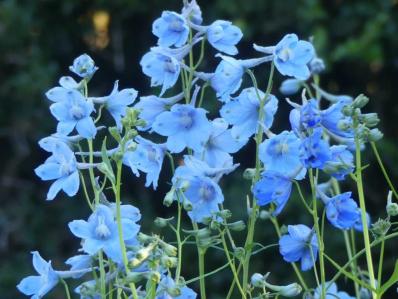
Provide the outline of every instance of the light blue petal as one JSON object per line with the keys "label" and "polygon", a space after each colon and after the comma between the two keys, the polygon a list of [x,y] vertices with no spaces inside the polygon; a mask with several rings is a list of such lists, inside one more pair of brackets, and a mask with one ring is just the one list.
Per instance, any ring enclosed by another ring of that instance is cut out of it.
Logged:
{"label": "light blue petal", "polygon": [[53,163],[49,162],[51,163],[46,163],[39,166],[35,169],[35,171],[36,175],[40,177],[43,180],[52,180],[60,178],[62,175],[59,164]]}
{"label": "light blue petal", "polygon": [[80,135],[85,138],[90,139],[94,138],[96,134],[97,130],[94,123],[93,119],[90,117],[85,117],[77,122],[76,127],[77,130]]}
{"label": "light blue petal", "polygon": [[41,277],[39,276],[29,276],[20,281],[22,282],[20,282],[17,286],[18,290],[24,294],[30,296],[38,293],[41,286]]}
{"label": "light blue petal", "polygon": [[64,183],[65,177],[58,179],[54,182],[53,182],[48,191],[46,200],[53,200],[62,188]]}
{"label": "light blue petal", "polygon": [[92,237],[93,235],[90,224],[86,221],[82,220],[75,220],[71,222],[69,222],[68,226],[72,233],[77,237],[84,239],[88,239]]}
{"label": "light blue petal", "polygon": [[57,126],[57,132],[63,135],[67,135],[72,132],[75,127],[76,123],[76,121],[67,121],[63,122],[59,122]]}
{"label": "light blue petal", "polygon": [[62,188],[65,193],[69,196],[71,197],[77,194],[79,187],[80,184],[79,175],[78,171],[75,171],[66,178],[65,180]]}
{"label": "light blue petal", "polygon": [[32,259],[33,265],[38,274],[44,274],[46,273],[49,266],[49,263],[43,259],[40,255],[38,251],[34,251],[33,253],[32,251]]}

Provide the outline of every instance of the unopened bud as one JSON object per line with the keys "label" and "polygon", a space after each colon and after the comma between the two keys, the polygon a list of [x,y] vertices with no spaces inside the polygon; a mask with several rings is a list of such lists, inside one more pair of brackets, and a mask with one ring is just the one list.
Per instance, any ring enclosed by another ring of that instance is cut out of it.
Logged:
{"label": "unopened bud", "polygon": [[254,168],[248,168],[244,170],[243,174],[243,178],[247,180],[252,180],[254,178],[256,171]]}
{"label": "unopened bud", "polygon": [[302,84],[302,81],[295,79],[287,79],[283,81],[279,89],[282,94],[287,96],[295,94],[298,92]]}
{"label": "unopened bud", "polygon": [[348,105],[347,105],[343,107],[342,112],[345,116],[352,116],[353,114],[353,107]]}
{"label": "unopened bud", "polygon": [[397,216],[398,214],[398,204],[392,202],[392,191],[390,190],[388,194],[387,200],[387,204],[386,208],[387,214],[391,217]]}
{"label": "unopened bud", "polygon": [[177,256],[177,248],[174,246],[166,243],[162,243],[162,247],[165,253],[169,256]]}
{"label": "unopened bud", "polygon": [[170,257],[166,255],[162,256],[160,261],[162,266],[166,268],[173,268],[177,266],[178,260],[178,259],[174,257]]}
{"label": "unopened bud", "polygon": [[374,142],[376,142],[383,138],[383,134],[379,129],[375,128],[373,129],[371,129],[368,133],[368,137],[369,141]]}
{"label": "unopened bud", "polygon": [[125,282],[128,283],[137,283],[141,281],[141,280],[145,278],[145,277],[144,273],[140,272],[135,272],[131,271],[126,275]]}
{"label": "unopened bud", "polygon": [[161,274],[159,272],[155,271],[152,271],[147,275],[149,280],[157,284],[158,283],[159,283],[161,278]]}
{"label": "unopened bud", "polygon": [[245,229],[246,227],[245,223],[241,220],[231,223],[228,224],[229,229],[233,231],[241,231]]}
{"label": "unopened bud", "polygon": [[152,237],[141,232],[139,232],[138,236],[137,234],[137,239],[138,239],[140,243],[147,243],[153,240],[153,237]]}
{"label": "unopened bud", "polygon": [[367,105],[368,101],[369,103],[369,98],[362,94],[361,94],[355,98],[352,104],[353,108],[358,108],[360,109]]}
{"label": "unopened bud", "polygon": [[242,247],[235,247],[233,250],[234,255],[237,259],[241,259],[244,258],[246,250]]}
{"label": "unopened bud", "polygon": [[184,192],[189,188],[190,184],[191,183],[187,180],[184,180],[184,182],[183,180],[179,186],[179,191],[180,189],[183,193]]}
{"label": "unopened bud", "polygon": [[259,273],[254,273],[251,277],[251,284],[253,287],[262,288],[265,286],[265,280],[263,275]]}
{"label": "unopened bud", "polygon": [[166,193],[166,194],[164,198],[163,203],[166,207],[170,207],[174,200],[174,189],[173,189]]}
{"label": "unopened bud", "polygon": [[169,222],[168,219],[163,218],[161,217],[157,217],[154,221],[154,223],[157,227],[162,228],[166,227],[167,226]]}
{"label": "unopened bud", "polygon": [[319,74],[324,71],[326,67],[323,59],[319,58],[320,57],[316,57],[312,59],[309,64],[310,70],[312,74]]}
{"label": "unopened bud", "polygon": [[218,230],[220,227],[221,226],[219,222],[217,221],[211,221],[210,226],[211,229],[214,230]]}
{"label": "unopened bud", "polygon": [[259,218],[263,220],[267,220],[271,218],[271,213],[265,210],[261,210],[259,214]]}
{"label": "unopened bud", "polygon": [[373,224],[372,225],[372,232],[375,236],[376,238],[384,236],[387,234],[391,226],[391,222],[387,219],[379,219],[378,221]]}
{"label": "unopened bud", "polygon": [[192,211],[193,207],[191,202],[185,199],[183,202],[183,206],[184,210],[190,212],[188,211]]}
{"label": "unopened bud", "polygon": [[302,291],[302,287],[297,283],[293,283],[285,286],[274,286],[275,288],[273,289],[268,286],[270,285],[267,285],[267,287],[275,291],[278,291],[278,294],[285,297],[295,297],[299,295]]}
{"label": "unopened bud", "polygon": [[177,297],[181,295],[181,291],[179,287],[175,286],[170,288],[169,289],[168,287],[167,292],[170,296],[174,298],[175,297]]}
{"label": "unopened bud", "polygon": [[228,218],[232,217],[232,212],[230,210],[226,209],[222,210],[219,212],[218,213],[219,216],[224,219],[228,219]]}
{"label": "unopened bud", "polygon": [[380,120],[378,117],[377,113],[366,113],[368,114],[363,114],[360,116],[360,120],[368,127],[376,127]]}

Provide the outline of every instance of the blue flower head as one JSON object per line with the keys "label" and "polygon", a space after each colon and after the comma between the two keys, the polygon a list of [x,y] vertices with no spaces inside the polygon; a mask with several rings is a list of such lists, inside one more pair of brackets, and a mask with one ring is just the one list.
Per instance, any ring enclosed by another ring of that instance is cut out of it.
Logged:
{"label": "blue flower head", "polygon": [[181,14],[187,19],[191,22],[196,25],[200,25],[203,21],[202,14],[201,10],[196,0],[192,0],[190,1],[184,1],[184,6],[183,6]]}
{"label": "blue flower head", "polygon": [[329,146],[327,142],[322,139],[322,128],[318,127],[319,128],[314,129],[312,134],[304,139],[302,143],[301,152],[301,156],[303,164],[308,168],[314,168],[323,169],[325,163],[331,159],[331,154]]}
{"label": "blue flower head", "polygon": [[159,51],[154,51],[152,50],[143,56],[140,62],[141,67],[144,74],[151,78],[151,86],[162,86],[160,97],[168,89],[174,85],[177,81],[181,70],[180,64],[177,59],[170,55],[166,53],[162,53]]}
{"label": "blue flower head", "polygon": [[221,118],[217,118],[211,122],[212,127],[211,132],[209,138],[201,151],[195,153],[195,157],[202,159],[211,167],[224,167],[232,164],[232,160],[231,153],[236,153],[240,148],[246,144],[247,140],[238,140],[233,137],[230,129],[228,129],[228,124],[225,120]]}
{"label": "blue flower head", "polygon": [[330,133],[336,136],[344,138],[354,138],[353,122],[352,117],[344,115],[342,111],[345,106],[349,105],[352,101],[352,99],[348,97],[343,97],[342,99],[333,104],[328,108],[321,112],[321,123],[324,128]]}
{"label": "blue flower head", "polygon": [[280,252],[284,260],[288,262],[296,262],[301,260],[301,270],[306,271],[312,268],[314,264],[317,259],[318,249],[318,244],[316,235],[313,230],[305,225],[300,224],[298,225],[288,225],[288,234],[281,237],[279,241],[279,246]]}
{"label": "blue flower head", "polygon": [[186,21],[184,17],[177,13],[170,11],[164,11],[160,18],[156,19],[153,24],[152,29],[153,34],[158,37],[158,44],[163,47],[167,47],[174,46],[179,47],[183,46],[186,42],[188,38],[189,32],[189,28]]}
{"label": "blue flower head", "polygon": [[98,69],[99,68],[95,66],[95,62],[93,60],[90,56],[86,54],[82,54],[73,61],[73,65],[69,67],[70,70],[77,75],[83,78],[90,78]]}
{"label": "blue flower head", "polygon": [[305,129],[314,128],[316,127],[320,124],[321,120],[320,111],[318,108],[318,104],[316,100],[314,99],[310,99],[310,100],[303,104],[300,110],[300,118],[301,124]]}
{"label": "blue flower head", "polygon": [[300,159],[301,140],[292,132],[288,131],[283,131],[283,132],[270,138],[265,140],[260,146],[260,159],[264,164],[266,171],[274,171],[283,174],[284,176],[296,179],[302,179],[305,175],[306,171]]}
{"label": "blue flower head", "polygon": [[291,193],[292,185],[291,179],[284,176],[278,172],[265,170],[262,174],[261,178],[253,187],[252,192],[256,199],[259,206],[264,206],[273,203],[276,205],[276,208],[272,215],[278,215],[282,210],[286,204],[289,198]]}
{"label": "blue flower head", "polygon": [[56,286],[59,281],[59,275],[52,269],[51,261],[47,262],[40,256],[39,252],[35,251],[32,252],[33,258],[33,265],[36,271],[40,275],[34,276],[29,276],[23,279],[17,286],[18,290],[25,295],[32,296],[31,298],[36,299],[42,298],[45,295],[53,288]]}
{"label": "blue flower head", "polygon": [[237,55],[238,51],[235,45],[240,41],[243,35],[240,29],[229,21],[217,20],[210,25],[207,29],[207,38],[210,44],[216,49],[229,55]]}
{"label": "blue flower head", "polygon": [[169,276],[165,276],[160,282],[156,291],[156,299],[196,299],[197,295],[193,290],[186,286],[180,287],[180,295],[176,296],[172,296],[167,292],[170,290],[176,287],[176,284],[174,280]]}
{"label": "blue flower head", "polygon": [[355,167],[353,161],[354,158],[352,153],[347,149],[347,146],[343,145],[336,145],[330,147],[331,155],[331,160],[327,161],[323,169],[323,171],[329,174],[338,180],[343,180],[348,174],[353,172]]}
{"label": "blue flower head", "polygon": [[[83,220],[75,220],[69,223],[69,227],[71,231],[75,236],[83,239],[83,246],[82,244],[83,251],[92,256],[98,253],[98,251],[102,249],[109,258],[116,262],[120,262],[122,259],[122,254],[120,246],[117,225],[112,209],[104,205],[100,204],[89,218],[87,221]],[[122,225],[124,241],[129,241],[135,239],[140,227],[132,219],[122,218]]]}
{"label": "blue flower head", "polygon": [[152,126],[153,131],[163,136],[168,136],[166,146],[171,152],[176,153],[182,152],[187,147],[192,149],[195,151],[200,151],[208,139],[210,134],[211,125],[206,116],[207,111],[201,108],[196,108],[188,104],[174,104],[170,111],[165,111],[158,116]]}
{"label": "blue flower head", "polygon": [[302,85],[302,81],[297,79],[287,79],[283,81],[279,89],[282,94],[287,96],[295,94],[298,92]]}
{"label": "blue flower head", "polygon": [[137,173],[136,170],[139,170],[146,173],[146,181],[145,186],[148,187],[152,184],[154,189],[156,189],[158,184],[159,175],[162,167],[164,157],[166,150],[165,144],[157,144],[139,136],[135,139],[137,143],[137,148],[133,151],[128,151],[124,154],[123,159],[123,163],[128,166],[132,168],[133,172]]}
{"label": "blue flower head", "polygon": [[360,216],[358,212],[358,206],[356,202],[351,198],[351,192],[346,192],[327,199],[326,206],[326,215],[328,219],[332,225],[339,229],[344,229],[344,230],[352,228]]}
{"label": "blue flower head", "polygon": [[[325,299],[337,299],[335,298],[342,299],[355,299],[355,297],[353,297],[342,291],[338,291],[337,286],[335,283],[330,282],[326,282],[325,286],[326,290],[326,295]],[[322,293],[322,285],[319,285],[315,290],[313,299],[321,299]]]}
{"label": "blue flower head", "polygon": [[[257,95],[257,91],[261,99],[266,95],[261,90],[256,90],[253,88],[247,88],[242,91],[237,98],[225,104],[220,111],[221,116],[233,127],[231,133],[233,137],[239,140],[246,140],[258,131],[259,119],[259,113],[260,101]],[[265,128],[271,128],[278,105],[278,101],[276,97],[270,94],[266,100],[264,107],[264,120],[262,124]]]}
{"label": "blue flower head", "polygon": [[127,107],[132,104],[135,100],[138,92],[134,88],[124,89],[120,91],[118,89],[118,81],[116,81],[113,89],[111,93],[107,98],[106,103],[106,107],[114,119],[118,128],[121,129],[121,118],[125,116]]}
{"label": "blue flower head", "polygon": [[96,134],[97,130],[95,126],[94,122],[90,115],[94,111],[94,107],[92,102],[85,99],[81,93],[75,90],[68,90],[66,99],[58,102],[53,103],[50,107],[50,110],[52,114],[59,122],[57,126],[57,132],[63,135],[67,135],[72,132],[75,127],[80,135],[85,138],[94,138]]}
{"label": "blue flower head", "polygon": [[54,144],[52,154],[45,162],[45,163],[39,166],[35,169],[35,173],[43,180],[56,180],[51,186],[47,194],[47,200],[53,200],[60,190],[62,190],[70,197],[75,195],[78,191],[80,182],[76,159],[74,154],[66,144],[61,142],[59,142]]}
{"label": "blue flower head", "polygon": [[307,65],[312,59],[314,56],[314,49],[312,44],[306,41],[299,40],[296,34],[286,34],[283,38],[275,47],[274,52],[274,63],[279,72],[283,75],[294,77],[300,80],[304,80],[308,79],[310,75],[310,71]]}

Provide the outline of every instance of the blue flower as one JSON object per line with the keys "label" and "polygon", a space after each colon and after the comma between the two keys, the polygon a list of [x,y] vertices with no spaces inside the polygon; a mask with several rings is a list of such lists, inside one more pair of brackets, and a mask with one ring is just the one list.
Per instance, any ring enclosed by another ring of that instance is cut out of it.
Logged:
{"label": "blue flower", "polygon": [[179,47],[183,46],[186,42],[189,34],[189,28],[185,19],[181,15],[171,11],[164,11],[160,18],[156,19],[153,24],[152,29],[153,34],[159,38],[158,44],[163,47],[168,47],[173,46]]}
{"label": "blue flower", "polygon": [[73,152],[70,149],[65,143],[60,142],[55,144],[54,143],[52,155],[45,161],[46,162],[35,169],[35,173],[43,180],[56,180],[51,186],[47,194],[47,200],[53,200],[61,189],[70,197],[75,195],[78,191],[80,182],[76,159]]}
{"label": "blue flower", "polygon": [[240,29],[229,21],[217,20],[210,25],[207,29],[207,38],[210,44],[216,49],[227,54],[231,55],[235,55],[239,52],[235,46],[241,39],[243,35]]}
{"label": "blue flower", "polygon": [[50,110],[52,114],[59,122],[57,128],[57,132],[63,135],[67,135],[72,132],[75,127],[77,131],[82,137],[87,138],[94,138],[96,134],[97,130],[93,120],[90,116],[94,109],[93,103],[90,101],[86,101],[82,94],[75,90],[68,90],[66,99],[55,103],[50,106]]}
{"label": "blue flower", "polygon": [[343,145],[330,146],[331,156],[331,160],[327,161],[323,169],[323,171],[329,174],[338,180],[343,180],[348,173],[352,173],[355,167],[353,161],[354,158],[352,153],[347,149],[347,146]]}
{"label": "blue flower", "polygon": [[[81,220],[75,220],[69,223],[69,227],[71,231],[75,236],[83,239],[83,246],[82,244],[83,251],[93,256],[98,253],[98,251],[102,249],[109,258],[116,262],[120,262],[122,259],[122,254],[120,246],[117,225],[112,209],[104,205],[100,204],[89,218],[87,221]],[[124,241],[135,239],[140,227],[132,220],[125,218],[121,218]]]}
{"label": "blue flower", "polygon": [[261,178],[253,187],[252,192],[256,199],[259,206],[264,206],[273,203],[276,205],[276,208],[272,215],[278,215],[282,210],[286,204],[290,196],[292,188],[292,184],[291,179],[284,176],[278,172],[265,170],[262,174]]}
{"label": "blue flower", "polygon": [[118,81],[116,81],[113,89],[111,93],[107,98],[106,103],[106,107],[114,119],[118,128],[121,129],[121,118],[125,116],[127,107],[132,104],[135,100],[138,92],[134,88],[124,89],[118,92]]}
{"label": "blue flower", "polygon": [[169,276],[165,276],[160,282],[156,291],[156,299],[196,299],[197,295],[193,290],[186,286],[179,287],[180,293],[181,294],[177,296],[173,295],[173,296],[168,293],[171,289],[172,290],[177,287],[177,286],[174,280]]}
{"label": "blue flower", "polygon": [[247,140],[238,140],[232,137],[231,130],[232,129],[228,129],[228,125],[226,121],[221,118],[217,118],[211,122],[212,126],[210,136],[208,140],[201,151],[195,153],[195,157],[204,160],[211,167],[224,167],[231,164],[232,158],[230,153],[236,153],[240,148],[246,144]]}
{"label": "blue flower", "polygon": [[52,269],[51,261],[47,262],[40,256],[39,252],[36,251],[32,252],[33,258],[33,265],[39,276],[29,276],[23,279],[17,286],[18,290],[22,293],[29,296],[33,299],[37,299],[41,298],[57,285],[59,281],[59,275]]}
{"label": "blue flower", "polygon": [[134,170],[138,169],[146,174],[146,181],[145,186],[148,187],[152,184],[154,189],[156,189],[158,185],[158,181],[160,172],[162,167],[164,157],[166,150],[165,144],[157,144],[139,136],[135,139],[137,143],[137,148],[133,151],[128,151],[124,154],[123,159],[123,163],[128,166],[132,168],[132,171],[138,173]]}
{"label": "blue flower", "polygon": [[345,106],[349,105],[353,100],[349,97],[343,97],[342,99],[335,103],[325,110],[321,111],[321,123],[324,128],[330,133],[336,136],[344,138],[354,138],[353,121],[350,116],[345,116],[342,111]]}
{"label": "blue flower", "polygon": [[319,110],[317,101],[315,99],[311,99],[304,104],[303,104],[300,110],[300,117],[301,125],[306,129],[313,128],[317,127],[320,123],[321,121],[320,110]]}
{"label": "blue flower", "polygon": [[282,94],[285,95],[292,95],[297,93],[301,87],[303,82],[301,80],[295,79],[287,79],[283,81],[279,89]]}
{"label": "blue flower", "polygon": [[73,65],[68,68],[74,73],[83,78],[90,78],[98,69],[99,68],[95,66],[95,62],[93,60],[90,56],[86,54],[82,54],[73,61]]}
{"label": "blue flower", "polygon": [[153,131],[163,136],[167,136],[167,148],[174,153],[178,153],[182,151],[187,147],[199,152],[209,138],[211,126],[206,116],[207,111],[201,108],[196,108],[188,104],[174,104],[170,111],[165,111],[158,116],[152,126]]}
{"label": "blue flower", "polygon": [[161,53],[158,51],[150,51],[143,56],[140,62],[142,69],[143,73],[151,78],[151,86],[162,86],[160,97],[168,89],[174,85],[177,81],[181,70],[180,64],[177,59],[172,56],[165,53]]}
{"label": "blue flower", "polygon": [[352,228],[360,216],[358,212],[358,206],[356,202],[351,198],[351,192],[346,192],[327,199],[326,206],[326,215],[331,224],[337,228],[346,230]]}
{"label": "blue flower", "polygon": [[[326,291],[326,295],[325,299],[355,299],[355,297],[353,297],[342,291],[338,291],[337,286],[335,283],[330,282],[326,282],[325,285]],[[322,291],[322,285],[319,285],[315,290],[314,295],[314,299],[321,299]]]}
{"label": "blue flower", "polygon": [[201,9],[200,8],[196,1],[197,0],[193,0],[189,1],[185,1],[182,10],[181,14],[187,19],[194,24],[199,25],[201,24],[203,20],[202,15]]}
{"label": "blue flower", "polygon": [[265,140],[260,146],[260,159],[264,164],[266,171],[273,171],[281,173],[285,176],[297,179],[302,179],[305,175],[306,171],[300,159],[301,140],[292,132],[288,131],[283,131],[283,132],[270,138]]}
{"label": "blue flower", "polygon": [[45,93],[47,99],[53,102],[67,101],[69,97],[69,89],[62,87],[58,86],[52,88]]}
{"label": "blue flower", "polygon": [[288,225],[288,234],[281,237],[279,241],[280,252],[284,260],[288,262],[296,262],[301,260],[301,270],[306,271],[312,268],[317,259],[318,249],[318,244],[316,235],[313,230],[306,226],[301,224],[297,225]]}
{"label": "blue flower", "polygon": [[327,142],[322,139],[322,128],[316,128],[311,135],[305,138],[302,143],[301,154],[302,161],[304,165],[308,168],[315,168],[322,169],[327,161],[331,160],[331,154],[329,146]]}
{"label": "blue flower", "polygon": [[310,75],[310,71],[307,65],[313,58],[315,52],[312,44],[306,41],[299,40],[296,34],[286,34],[282,39],[275,47],[274,52],[274,63],[279,72],[283,75],[294,77],[300,80],[304,80],[308,79]]}
{"label": "blue flower", "polygon": [[76,271],[77,273],[71,277],[74,278],[78,278],[82,277],[85,273],[84,271],[80,271],[78,270],[90,269],[92,266],[93,262],[93,258],[89,255],[77,255],[68,259],[65,263],[71,266],[70,270],[72,271]]}

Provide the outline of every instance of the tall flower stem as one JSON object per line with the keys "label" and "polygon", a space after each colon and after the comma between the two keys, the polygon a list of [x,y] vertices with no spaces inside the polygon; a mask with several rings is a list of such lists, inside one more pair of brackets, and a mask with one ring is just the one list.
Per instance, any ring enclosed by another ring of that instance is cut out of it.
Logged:
{"label": "tall flower stem", "polygon": [[[198,258],[199,274],[200,280],[199,278],[200,287],[201,299],[206,299],[206,295],[205,276],[205,266],[204,262],[205,250],[202,248],[200,246],[197,239],[196,245],[197,243]],[[198,226],[196,222],[192,222],[192,227],[193,225],[194,230],[198,230]]]}

